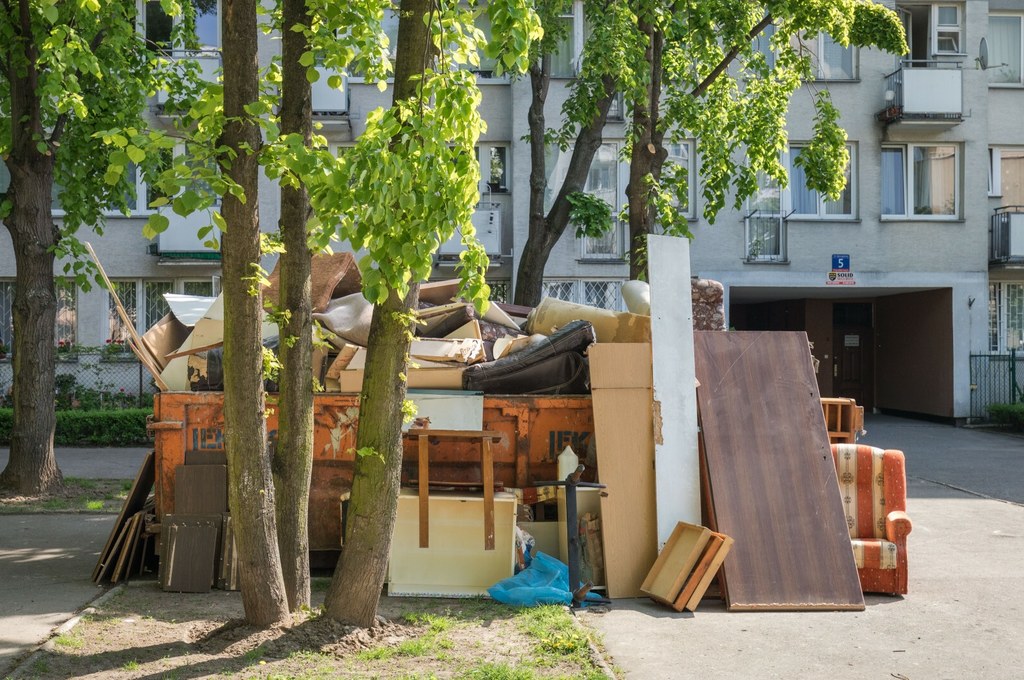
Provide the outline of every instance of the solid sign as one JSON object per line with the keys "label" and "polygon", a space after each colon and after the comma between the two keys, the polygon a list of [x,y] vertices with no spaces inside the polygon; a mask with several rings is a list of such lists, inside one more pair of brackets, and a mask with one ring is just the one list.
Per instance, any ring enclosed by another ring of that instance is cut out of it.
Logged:
{"label": "solid sign", "polygon": [[837,272],[842,271],[850,271],[850,256],[847,254],[832,254],[832,270]]}
{"label": "solid sign", "polygon": [[845,271],[830,271],[827,275],[827,279],[824,285],[856,285],[855,276],[853,272]]}

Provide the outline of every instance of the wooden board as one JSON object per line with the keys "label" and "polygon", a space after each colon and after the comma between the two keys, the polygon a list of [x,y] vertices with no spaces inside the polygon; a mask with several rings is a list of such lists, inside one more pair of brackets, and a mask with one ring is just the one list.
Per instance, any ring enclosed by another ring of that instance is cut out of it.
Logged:
{"label": "wooden board", "polygon": [[175,476],[176,492],[176,513],[183,515],[222,513],[228,511],[227,488],[227,465],[181,465],[176,468]]}
{"label": "wooden board", "polygon": [[713,531],[705,552],[686,585],[674,604],[674,608],[678,611],[686,610],[695,611],[704,595],[708,590],[714,578],[731,549],[735,539]]}
{"label": "wooden board", "polygon": [[[592,399],[594,415],[596,451],[600,481],[607,486],[600,500],[600,512],[602,523],[605,575],[609,598],[642,597],[640,587],[658,552],[655,491],[654,448],[652,421],[652,391],[648,388],[606,386],[621,384],[599,382],[593,382]],[[592,367],[598,367],[598,375],[615,376],[614,367],[621,365],[622,353],[650,352],[650,346],[610,343],[593,345],[588,353]]]}
{"label": "wooden board", "polygon": [[706,467],[712,502],[711,529],[731,536],[737,542],[722,570],[727,607],[731,610],[863,610],[864,602],[852,553],[807,340],[804,332],[742,332],[695,331],[698,393]]}
{"label": "wooden board", "polygon": [[697,441],[698,437],[694,357],[689,242],[686,238],[650,234],[648,241],[654,403],[657,518],[659,545],[667,541],[678,521],[701,524]]}
{"label": "wooden board", "polygon": [[115,550],[115,542],[131,516],[143,509],[147,498],[153,489],[155,480],[155,454],[151,451],[146,456],[142,463],[113,526],[107,541],[102,550],[92,573],[92,580],[98,582],[104,578],[105,566],[114,556],[110,554]]}
{"label": "wooden board", "polygon": [[167,515],[162,524],[162,545],[160,582],[164,591],[201,593],[210,591],[214,582],[215,559],[218,547],[222,520],[221,515],[205,515],[181,516]]}
{"label": "wooden board", "polygon": [[698,561],[703,553],[711,534],[707,528],[679,521],[641,586],[641,590],[654,600],[673,606]]}

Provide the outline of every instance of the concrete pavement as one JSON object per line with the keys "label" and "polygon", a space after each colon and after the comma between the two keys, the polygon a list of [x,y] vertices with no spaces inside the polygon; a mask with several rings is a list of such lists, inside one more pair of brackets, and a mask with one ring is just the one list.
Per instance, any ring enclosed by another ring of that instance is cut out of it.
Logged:
{"label": "concrete pavement", "polygon": [[113,525],[114,515],[62,514],[34,515],[0,515],[0,677],[5,677],[12,663],[49,636],[53,629],[69,619],[78,610],[105,591],[91,582],[91,572]]}
{"label": "concrete pavement", "polygon": [[706,600],[695,613],[678,614],[646,600],[617,600],[607,614],[583,614],[586,622],[601,632],[607,649],[626,677],[646,680],[787,678],[891,678],[917,680],[978,678],[1008,680],[1024,676],[1024,568],[1024,507],[1018,501],[1024,486],[1024,437],[881,416],[868,418],[865,443],[904,450],[908,460],[908,512],[915,526],[908,540],[910,592],[905,598],[869,595],[865,612],[729,613],[721,601]]}
{"label": "concrete pavement", "polygon": [[[65,477],[73,477],[103,479],[134,479],[145,456],[153,447],[120,448],[60,447],[55,450],[58,466]],[[0,471],[6,466],[9,456],[9,449],[3,446],[0,450]]]}

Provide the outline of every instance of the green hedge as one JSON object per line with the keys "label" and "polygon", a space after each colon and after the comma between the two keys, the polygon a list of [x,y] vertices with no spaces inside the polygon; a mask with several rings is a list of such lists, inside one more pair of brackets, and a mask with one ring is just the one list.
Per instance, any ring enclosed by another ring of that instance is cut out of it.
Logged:
{"label": "green hedge", "polygon": [[1014,404],[991,404],[988,409],[993,421],[997,423],[1008,425],[1020,430],[1024,431],[1024,403],[1018,403]]}
{"label": "green hedge", "polygon": [[[146,417],[152,414],[152,409],[124,409],[115,411],[106,410],[98,411],[65,410],[56,412],[55,446],[131,446],[149,443],[146,431]],[[14,412],[10,409],[0,409],[0,445],[9,445]]]}

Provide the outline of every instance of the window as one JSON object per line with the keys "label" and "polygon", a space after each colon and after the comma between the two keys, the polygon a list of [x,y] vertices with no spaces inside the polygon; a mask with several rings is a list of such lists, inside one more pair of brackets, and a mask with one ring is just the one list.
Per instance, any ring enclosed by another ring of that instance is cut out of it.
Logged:
{"label": "window", "polygon": [[990,158],[989,191],[990,195],[1001,197],[1000,206],[1024,206],[1024,148],[990,148]]}
{"label": "window", "polygon": [[993,282],[989,286],[989,349],[993,352],[1006,352],[1012,349],[1020,351],[1024,350],[1024,283]]}
{"label": "window", "polygon": [[7,347],[9,352],[13,342],[13,313],[14,281],[0,281],[0,345]]}
{"label": "window", "polygon": [[678,205],[682,214],[691,219],[695,217],[695,202],[697,178],[695,166],[695,155],[693,151],[693,143],[691,140],[665,144],[668,155],[663,172],[663,183],[667,186],[672,185],[677,186],[685,181],[685,191],[675,191]]}
{"label": "window", "polygon": [[989,51],[989,63],[986,72],[990,83],[1003,85],[1007,84],[1022,85],[1022,54],[1022,23],[1024,17],[1017,15],[990,15],[987,40]]}
{"label": "window", "polygon": [[753,50],[763,55],[769,69],[774,69],[775,65],[776,56],[774,48],[771,43],[771,39],[775,34],[776,28],[773,24],[769,24],[753,41]]}
{"label": "window", "polygon": [[793,145],[790,152],[790,181],[788,189],[790,196],[790,204],[785,213],[804,218],[815,218],[834,219],[855,217],[855,188],[854,184],[856,155],[854,146],[846,145],[851,157],[845,171],[846,187],[838,200],[829,200],[818,192],[807,187],[807,181],[805,169],[795,163],[805,147]]}
{"label": "window", "polygon": [[758,191],[748,199],[748,210],[745,220],[745,253],[744,257],[747,262],[783,262],[787,261],[786,224],[782,213],[783,195],[778,181],[763,173],[758,173]]}
{"label": "window", "polygon": [[482,193],[487,191],[504,193],[508,191],[508,168],[507,164],[508,154],[508,147],[504,145],[481,144],[477,149],[483,188]]}
{"label": "window", "polygon": [[574,303],[619,311],[625,311],[625,305],[622,299],[621,290],[623,280],[592,280],[570,279],[568,280],[545,280],[542,285],[542,297],[550,297]]}
{"label": "window", "polygon": [[[213,50],[219,49],[220,43],[219,0],[191,0],[195,13],[195,25],[196,39],[200,49]],[[145,33],[147,44],[153,49],[166,51],[171,43],[174,20],[163,8],[160,0],[147,0],[145,7]]]}
{"label": "window", "polygon": [[838,43],[827,33],[820,33],[817,38],[816,44],[817,64],[817,79],[822,80],[852,80],[857,78],[855,69],[854,56],[854,49],[850,47],[845,47]]}
{"label": "window", "polygon": [[611,207],[613,226],[607,233],[599,237],[583,237],[582,242],[582,257],[586,259],[594,258],[601,259],[622,259],[624,255],[624,231],[622,223],[618,218],[620,207],[624,202],[620,200],[619,181],[620,168],[617,145],[613,144],[603,144],[594,156],[587,178],[584,191],[605,202]]}
{"label": "window", "polygon": [[957,147],[951,145],[935,146],[906,145],[882,147],[882,216],[889,216],[956,218],[959,214],[959,156]]}
{"label": "window", "polygon": [[562,25],[563,32],[556,48],[551,57],[551,76],[557,78],[571,78],[576,75],[577,64],[581,56],[583,43],[583,12],[581,0],[575,0],[573,4],[572,12],[561,15],[558,20]]}
{"label": "window", "polygon": [[958,5],[936,5],[932,14],[933,20],[932,30],[934,50],[935,54],[961,54],[961,15],[962,7]]}
{"label": "window", "polygon": [[[117,280],[112,282],[113,289],[138,333],[144,333],[171,310],[162,296],[166,293],[172,293],[179,289],[172,280]],[[116,308],[113,296],[108,294],[108,339],[126,343],[131,333],[124,325]],[[212,296],[212,282],[203,280],[183,282],[182,287],[185,293],[208,296]]]}
{"label": "window", "polygon": [[[55,327],[55,343],[61,343],[73,344],[77,341],[77,287],[72,279],[56,278],[55,283],[56,300],[57,304]],[[0,343],[11,349],[13,342],[13,308],[15,289],[15,281],[0,281]]]}

